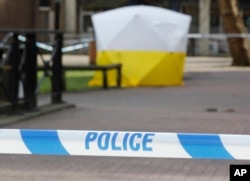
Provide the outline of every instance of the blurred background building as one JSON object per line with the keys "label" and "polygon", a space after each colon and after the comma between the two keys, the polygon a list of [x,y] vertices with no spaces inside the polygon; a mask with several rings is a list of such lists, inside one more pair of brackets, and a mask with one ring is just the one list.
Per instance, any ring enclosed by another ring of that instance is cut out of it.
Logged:
{"label": "blurred background building", "polygon": [[[91,15],[95,13],[119,7],[140,4],[159,6],[188,14],[192,16],[192,21],[190,31],[190,33],[199,33],[203,34],[216,33],[223,33],[222,21],[217,3],[218,0],[27,0],[23,1],[11,0],[0,0],[0,26],[3,28],[33,28],[54,30],[55,29],[61,29],[66,33],[68,38],[73,38],[80,35],[84,37],[93,36],[93,28],[91,22]],[[238,0],[243,20],[249,32],[250,30],[250,1],[242,0]],[[217,48],[219,44],[204,41],[199,45],[202,45],[199,51],[200,54],[207,54],[208,48]]]}

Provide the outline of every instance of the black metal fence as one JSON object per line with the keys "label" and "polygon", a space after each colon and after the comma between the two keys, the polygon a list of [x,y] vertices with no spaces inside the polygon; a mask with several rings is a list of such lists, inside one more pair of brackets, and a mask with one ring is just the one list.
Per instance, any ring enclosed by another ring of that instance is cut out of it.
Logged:
{"label": "black metal fence", "polygon": [[[36,45],[37,35],[41,34],[45,34],[52,35],[54,38],[53,49],[51,55],[50,62],[44,62],[43,70],[47,72],[51,70],[51,103],[62,103],[63,82],[62,59],[63,33],[59,31],[35,30],[23,29],[19,30],[7,29],[0,29],[0,35],[7,38],[0,42],[0,105],[6,103],[10,105],[12,111],[17,111],[21,107],[27,110],[31,110],[37,108],[37,72],[38,68],[37,63],[37,57],[40,52]],[[25,37],[25,41],[21,42],[19,36]],[[20,91],[23,91],[23,96],[21,99],[19,96]]]}

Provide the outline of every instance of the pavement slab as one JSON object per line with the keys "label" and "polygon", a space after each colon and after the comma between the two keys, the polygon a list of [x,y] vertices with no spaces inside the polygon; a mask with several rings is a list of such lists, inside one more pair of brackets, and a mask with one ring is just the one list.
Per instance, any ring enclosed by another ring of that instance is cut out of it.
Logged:
{"label": "pavement slab", "polygon": [[[145,87],[87,91],[85,92],[65,93],[63,99],[68,103],[73,104],[77,107],[33,118],[28,120],[4,126],[3,128],[50,129],[85,130],[101,130],[136,131],[202,133],[241,134],[250,134],[250,89],[249,68],[230,67],[230,58],[209,58],[188,58],[185,70],[185,85],[177,87]],[[250,164],[250,160],[204,160],[194,159],[140,158],[67,156],[69,157],[57,156],[13,155],[0,155],[0,171],[1,181],[37,181],[50,180],[54,181],[79,180],[103,181],[114,180],[144,180],[202,181],[229,181],[229,164]],[[45,103],[48,97],[42,96],[39,101]]]}

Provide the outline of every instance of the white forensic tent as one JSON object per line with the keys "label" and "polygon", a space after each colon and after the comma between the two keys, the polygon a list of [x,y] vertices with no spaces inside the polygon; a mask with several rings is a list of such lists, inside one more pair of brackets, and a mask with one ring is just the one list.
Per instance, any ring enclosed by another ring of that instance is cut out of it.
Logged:
{"label": "white forensic tent", "polygon": [[[190,16],[166,9],[152,6],[139,5],[137,6],[129,6],[115,9],[104,12],[98,13],[92,16],[92,20],[94,28],[97,47],[97,64],[122,63],[122,86],[126,87],[131,86],[156,86],[177,85],[181,85],[183,80],[183,73],[184,61],[186,56],[187,40],[187,36],[191,20]],[[95,86],[102,84],[102,74],[97,72],[94,77],[90,82],[90,85]],[[115,72],[109,72],[109,84],[112,85],[116,82]]]}

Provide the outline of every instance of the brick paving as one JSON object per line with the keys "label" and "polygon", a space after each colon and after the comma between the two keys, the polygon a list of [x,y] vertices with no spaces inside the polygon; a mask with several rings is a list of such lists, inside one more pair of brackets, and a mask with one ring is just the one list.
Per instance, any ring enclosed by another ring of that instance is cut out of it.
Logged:
{"label": "brick paving", "polygon": [[[76,104],[76,108],[69,109],[7,126],[4,128],[58,129],[81,130],[102,130],[135,131],[178,132],[211,133],[242,134],[250,134],[250,89],[249,68],[233,68],[229,67],[230,61],[228,58],[215,59],[207,58],[188,58],[185,70],[185,85],[180,87],[152,87],[117,89],[111,89],[107,91],[100,90],[74,93],[68,93],[64,95],[64,100],[70,103]],[[229,164],[250,164],[250,161],[205,160],[181,159],[139,158],[101,157],[82,157],[74,156],[70,157],[54,156],[12,155],[0,155],[0,171],[1,181],[42,181],[44,180],[59,181],[73,180],[71,181],[89,180],[93,181],[104,180],[120,180],[124,181],[131,180],[150,180],[154,181],[158,180],[191,181],[229,181]]]}

